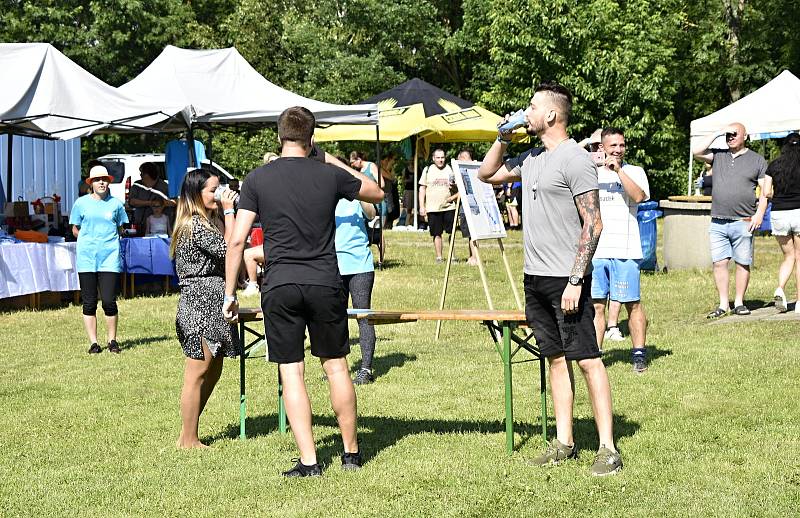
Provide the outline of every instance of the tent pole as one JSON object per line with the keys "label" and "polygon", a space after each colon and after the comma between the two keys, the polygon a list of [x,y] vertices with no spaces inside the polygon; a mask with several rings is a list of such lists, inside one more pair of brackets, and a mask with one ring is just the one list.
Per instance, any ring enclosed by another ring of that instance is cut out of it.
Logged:
{"label": "tent pole", "polygon": [[419,228],[418,221],[418,202],[418,165],[419,137],[415,135],[414,152],[414,173],[413,196],[414,227],[415,232]]}
{"label": "tent pole", "polygon": [[190,125],[187,132],[188,155],[189,161],[189,167],[194,168],[198,167],[197,159],[194,150],[194,136],[193,129]]}
{"label": "tent pole", "polygon": [[689,153],[688,172],[687,195],[692,195],[692,188],[693,166],[693,155],[691,149],[691,144],[690,147]]}
{"label": "tent pole", "polygon": [[6,202],[12,201],[12,176],[13,154],[13,134],[7,132],[7,163],[6,186]]}
{"label": "tent pole", "polygon": [[[380,233],[379,260],[379,269],[382,269],[384,254],[384,248],[385,242],[383,230],[383,218],[384,216],[383,211],[384,201],[379,206],[378,228]],[[381,149],[380,140],[379,125],[376,125],[376,165],[378,168],[376,179],[380,188],[383,189],[384,185],[381,170]]]}

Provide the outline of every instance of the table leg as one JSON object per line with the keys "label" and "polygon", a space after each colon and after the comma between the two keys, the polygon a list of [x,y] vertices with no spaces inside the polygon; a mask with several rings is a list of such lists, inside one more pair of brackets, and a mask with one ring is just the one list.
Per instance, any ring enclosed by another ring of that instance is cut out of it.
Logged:
{"label": "table leg", "polygon": [[541,355],[540,360],[540,388],[541,410],[541,415],[542,437],[544,443],[547,443],[547,413],[546,380],[545,358]]}
{"label": "table leg", "polygon": [[287,433],[287,419],[285,407],[283,397],[283,391],[282,382],[280,374],[280,371],[278,371],[278,423],[279,431],[282,435]]}
{"label": "table leg", "polygon": [[135,296],[135,274],[131,272],[130,276],[130,280],[131,284],[130,289],[130,295],[133,299]]}
{"label": "table leg", "polygon": [[505,321],[501,323],[503,331],[503,351],[504,373],[505,397],[505,418],[506,440],[506,448],[509,455],[513,453],[514,443],[513,403],[512,384],[511,347],[511,333],[510,324]]}
{"label": "table leg", "polygon": [[245,350],[245,327],[243,322],[239,322],[239,337],[241,354],[240,357],[240,433],[240,439],[246,439],[246,401],[245,378],[246,369],[245,364],[246,356],[247,354]]}

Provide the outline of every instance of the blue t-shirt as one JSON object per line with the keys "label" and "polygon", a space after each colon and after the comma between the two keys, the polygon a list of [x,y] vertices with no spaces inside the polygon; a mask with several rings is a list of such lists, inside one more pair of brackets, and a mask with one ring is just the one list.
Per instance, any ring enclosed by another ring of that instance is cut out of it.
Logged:
{"label": "blue t-shirt", "polygon": [[87,272],[122,272],[122,267],[118,228],[129,221],[123,205],[118,199],[108,195],[105,199],[97,200],[91,194],[78,198],[71,211],[69,223],[81,227],[77,240],[77,269],[78,273]]}
{"label": "blue t-shirt", "polygon": [[[167,144],[165,152],[165,164],[169,188],[168,189],[168,194],[170,198],[175,198],[179,196],[182,183],[185,175],[189,166],[189,150],[188,141],[184,140],[174,140]],[[198,168],[202,160],[206,160],[205,148],[202,142],[194,140],[196,162]]]}
{"label": "blue t-shirt", "polygon": [[361,204],[358,200],[349,201],[341,198],[336,206],[335,213],[336,230],[335,235],[335,245],[338,265],[341,276],[369,272],[374,270],[373,257],[369,244],[364,215]]}

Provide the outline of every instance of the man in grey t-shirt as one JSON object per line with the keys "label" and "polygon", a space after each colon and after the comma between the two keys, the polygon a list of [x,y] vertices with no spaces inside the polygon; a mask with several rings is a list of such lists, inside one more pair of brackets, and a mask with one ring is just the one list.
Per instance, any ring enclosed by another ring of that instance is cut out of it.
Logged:
{"label": "man in grey t-shirt", "polygon": [[526,302],[526,317],[533,331],[542,355],[548,359],[553,400],[555,409],[557,436],[542,455],[530,461],[536,465],[558,464],[577,455],[572,429],[573,394],[570,362],[575,361],[583,373],[591,400],[601,446],[590,471],[596,475],[609,475],[621,470],[622,462],[613,440],[610,385],[595,338],[593,305],[590,298],[591,262],[602,228],[599,205],[597,171],[587,152],[568,136],[566,129],[572,103],[570,91],[556,83],[543,83],[537,87],[526,112],[527,133],[540,137],[545,147],[531,150],[505,162],[503,156],[510,139],[510,133],[501,131],[497,140],[489,150],[478,172],[480,179],[488,183],[501,184],[522,179],[524,230],[524,282]]}
{"label": "man in grey t-shirt", "polygon": [[[712,165],[714,184],[712,195],[711,221],[709,231],[714,277],[719,297],[719,306],[706,316],[711,319],[725,315],[729,309],[729,262],[732,257],[736,265],[734,314],[747,315],[751,312],[744,304],[744,296],[749,282],[753,253],[753,232],[761,225],[767,206],[763,185],[767,162],[762,156],[746,147],[746,128],[740,123],[734,123],[705,138],[692,149],[694,156]],[[728,150],[711,150],[712,142],[724,134]],[[756,186],[762,187],[760,198],[755,197]]]}

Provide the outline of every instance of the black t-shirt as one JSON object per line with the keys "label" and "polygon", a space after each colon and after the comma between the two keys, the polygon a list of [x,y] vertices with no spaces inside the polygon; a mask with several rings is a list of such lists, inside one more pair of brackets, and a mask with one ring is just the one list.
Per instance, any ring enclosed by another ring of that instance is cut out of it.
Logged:
{"label": "black t-shirt", "polygon": [[[800,178],[794,177],[788,177],[782,180],[779,185],[773,184],[774,188],[772,202],[772,211],[793,210],[800,208]],[[768,167],[766,174],[773,177],[773,182],[776,171]]]}
{"label": "black t-shirt", "polygon": [[283,284],[301,284],[337,287],[341,285],[335,250],[335,207],[341,197],[352,201],[357,196],[361,186],[361,181],[342,169],[307,158],[280,158],[267,165],[257,168],[248,174],[241,186],[239,208],[257,213],[260,219],[264,235],[265,274],[263,284],[265,292]]}

